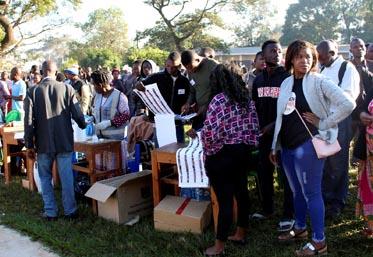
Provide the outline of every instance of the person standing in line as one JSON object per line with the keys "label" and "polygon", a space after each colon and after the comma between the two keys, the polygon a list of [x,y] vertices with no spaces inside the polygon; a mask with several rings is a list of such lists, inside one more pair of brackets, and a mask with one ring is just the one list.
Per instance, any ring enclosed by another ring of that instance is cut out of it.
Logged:
{"label": "person standing in line", "polygon": [[281,85],[281,89],[277,104],[277,112],[274,135],[271,150],[269,157],[272,163],[277,164],[277,150],[281,148],[281,160],[293,194],[296,221],[293,229],[283,233],[277,238],[281,242],[291,242],[297,240],[306,240],[308,234],[306,226],[306,217],[309,212],[311,222],[312,240],[295,252],[296,256],[307,256],[322,255],[327,253],[327,247],[324,226],[325,211],[321,187],[323,175],[323,168],[325,159],[319,159],[311,138],[316,137],[330,144],[337,142],[338,130],[338,123],[350,115],[355,106],[355,101],[344,93],[334,82],[319,74],[313,72],[317,62],[317,53],[315,48],[311,43],[301,40],[296,40],[289,45],[286,54],[285,67],[288,72],[292,72],[292,76],[286,79]]}
{"label": "person standing in line", "polygon": [[[262,44],[262,53],[267,67],[254,80],[253,85],[252,98],[255,104],[258,115],[261,132],[261,136],[259,140],[259,154],[258,177],[262,198],[262,210],[253,214],[252,219],[265,219],[273,216],[274,212],[274,175],[275,166],[269,161],[268,156],[271,150],[277,106],[277,100],[280,90],[281,83],[290,75],[281,64],[283,57],[282,48],[279,42],[274,40],[268,40]],[[286,231],[291,229],[294,224],[293,213],[293,202],[291,190],[280,165],[277,170],[284,186],[284,191],[282,217],[278,225],[278,231]]]}
{"label": "person standing in line", "polygon": [[0,88],[0,107],[2,111],[4,116],[8,113],[8,105],[9,99],[11,95],[9,88],[9,81],[11,85],[11,81],[9,80],[8,79],[8,75],[5,71],[1,73]]}
{"label": "person standing in line", "polygon": [[[323,185],[322,183],[324,201],[326,206],[326,217],[329,219],[334,219],[339,217],[345,205],[348,191],[348,186],[349,154],[350,142],[353,136],[353,116],[349,115],[342,121],[338,124],[338,141],[342,149],[336,154],[325,159],[323,178]],[[358,73],[352,64],[344,60],[342,56],[338,56],[338,46],[334,41],[326,40],[319,43],[317,47],[317,51],[319,55],[319,63],[323,66],[320,73],[331,80],[341,88],[346,96],[350,98],[352,101],[356,101],[357,98],[361,97],[359,85],[360,78]]]}
{"label": "person standing in line", "polygon": [[252,97],[252,93],[253,83],[256,77],[257,76],[266,68],[266,64],[264,59],[262,51],[261,51],[257,53],[256,53],[254,61],[252,65],[253,65],[254,69],[249,72],[246,77],[244,81],[245,81],[246,87],[247,87],[249,91],[250,97]]}
{"label": "person standing in line", "polygon": [[18,67],[14,67],[11,71],[11,80],[13,81],[12,88],[11,98],[12,102],[12,110],[16,110],[18,111],[22,114],[24,114],[23,102],[25,98],[26,94],[27,87],[25,82],[22,79],[22,71]]}
{"label": "person standing in line", "polygon": [[[246,240],[246,231],[248,226],[249,206],[249,197],[247,185],[247,173],[249,169],[250,161],[248,157],[253,149],[257,146],[259,137],[259,127],[257,115],[254,104],[251,100],[240,73],[239,67],[231,64],[227,65],[218,64],[212,72],[211,77],[213,90],[217,93],[209,104],[204,125],[201,132],[201,136],[205,161],[206,173],[218,200],[219,210],[216,239],[214,245],[205,250],[205,256],[216,256],[223,253],[226,240],[240,244],[245,244]],[[237,204],[237,228],[235,234],[228,237],[228,233],[232,223],[233,217],[233,201],[235,197]]]}
{"label": "person standing in line", "polygon": [[74,183],[71,158],[74,144],[73,138],[72,119],[76,122],[81,129],[85,128],[86,124],[78,102],[75,95],[75,91],[70,85],[66,85],[55,80],[55,76],[57,69],[55,62],[49,60],[42,63],[43,79],[38,86],[30,88],[27,92],[25,103],[25,114],[24,125],[25,133],[24,138],[28,156],[34,159],[37,152],[38,170],[41,182],[42,196],[44,204],[44,210],[41,217],[48,221],[55,221],[58,216],[58,209],[51,180],[52,180],[52,165],[54,160],[56,160],[60,179],[62,187],[62,202],[64,210],[64,216],[68,219],[76,219],[78,215],[77,205],[75,200]]}

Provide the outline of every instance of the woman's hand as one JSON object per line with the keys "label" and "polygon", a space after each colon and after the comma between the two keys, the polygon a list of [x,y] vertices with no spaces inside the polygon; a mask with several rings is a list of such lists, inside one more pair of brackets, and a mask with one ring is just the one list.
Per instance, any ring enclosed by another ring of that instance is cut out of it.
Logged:
{"label": "woman's hand", "polygon": [[363,124],[363,125],[368,126],[373,122],[373,116],[369,114],[366,112],[361,112],[360,115],[360,119]]}
{"label": "woman's hand", "polygon": [[315,126],[317,129],[319,126],[320,118],[319,118],[314,114],[310,112],[306,112],[302,114],[303,118],[308,122]]}
{"label": "woman's hand", "polygon": [[269,155],[269,159],[274,166],[277,166],[278,164],[277,156],[276,151],[272,150]]}

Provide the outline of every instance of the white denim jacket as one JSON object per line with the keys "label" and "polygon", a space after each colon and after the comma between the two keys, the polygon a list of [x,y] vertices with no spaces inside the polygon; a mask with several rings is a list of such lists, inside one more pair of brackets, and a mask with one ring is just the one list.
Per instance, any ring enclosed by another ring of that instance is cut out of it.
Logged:
{"label": "white denim jacket", "polygon": [[[355,100],[345,95],[341,89],[336,84],[326,77],[318,73],[310,72],[304,76],[302,83],[303,92],[307,102],[311,110],[320,120],[318,128],[318,134],[316,136],[331,143],[336,141],[338,134],[338,123],[347,117],[352,112],[355,107]],[[284,112],[292,91],[294,83],[294,76],[290,76],[281,84],[279,97],[277,103],[277,114],[274,135],[272,145],[272,150],[276,150],[280,149],[280,143],[278,137],[282,124],[282,116]],[[333,112],[330,110],[336,110]]]}

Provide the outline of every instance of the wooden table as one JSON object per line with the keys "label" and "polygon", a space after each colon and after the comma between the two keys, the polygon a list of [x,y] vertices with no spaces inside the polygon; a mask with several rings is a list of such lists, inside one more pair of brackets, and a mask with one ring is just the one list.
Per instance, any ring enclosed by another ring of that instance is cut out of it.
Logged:
{"label": "wooden table", "polygon": [[[10,147],[13,145],[17,146],[17,145],[21,146],[23,143],[23,138],[22,134],[24,130],[23,126],[15,127],[7,127],[3,126],[1,127],[0,128],[0,136],[2,137],[3,143],[3,160],[4,170],[5,184],[9,184],[11,180],[11,171],[10,167],[11,157],[14,156],[21,156],[26,157],[26,156],[25,152],[21,151],[22,152],[11,152]],[[20,139],[16,139],[15,137],[17,133],[20,133]],[[26,166],[27,168],[27,164],[26,162]]]}
{"label": "wooden table", "polygon": [[[170,184],[178,186],[178,178],[169,178],[167,173],[166,177],[161,167],[162,164],[172,164],[177,165],[176,158],[176,151],[180,148],[187,146],[184,144],[176,143],[172,143],[159,148],[153,150],[151,154],[152,164],[152,173],[153,193],[153,197],[154,207],[159,203],[164,196],[162,189],[162,184]],[[213,210],[213,216],[215,227],[216,227],[218,215],[218,210],[219,212],[216,196],[212,188],[210,188],[211,196],[211,202]]]}
{"label": "wooden table", "polygon": [[[91,186],[96,182],[98,178],[107,176],[111,174],[115,174],[115,176],[121,175],[122,171],[121,148],[121,141],[115,140],[103,139],[105,140],[95,141],[97,142],[89,141],[74,142],[74,151],[84,153],[87,161],[88,161],[88,167],[83,167],[76,164],[73,165],[73,169],[76,171],[87,173],[90,178]],[[115,161],[115,168],[110,170],[101,170],[96,167],[95,158],[96,154],[101,154],[104,152],[110,152],[114,155]],[[97,204],[96,200],[92,200],[93,208],[93,212],[97,215]]]}

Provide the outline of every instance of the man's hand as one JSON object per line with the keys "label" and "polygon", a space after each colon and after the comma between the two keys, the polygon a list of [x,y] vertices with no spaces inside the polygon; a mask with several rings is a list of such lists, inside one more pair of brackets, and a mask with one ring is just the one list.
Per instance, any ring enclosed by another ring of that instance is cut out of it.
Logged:
{"label": "man's hand", "polygon": [[270,134],[273,129],[274,129],[275,123],[273,122],[267,125],[263,128],[262,128],[260,132],[261,132],[262,135],[269,134]]}
{"label": "man's hand", "polygon": [[319,127],[320,118],[319,118],[314,114],[310,112],[306,112],[302,114],[303,118],[307,121],[313,125],[317,128]]}
{"label": "man's hand", "polygon": [[368,126],[373,122],[373,116],[369,114],[366,112],[361,112],[360,115],[360,119],[363,124],[363,125]]}
{"label": "man's hand", "polygon": [[184,104],[181,108],[181,114],[185,114],[189,112],[190,110],[190,105],[191,104],[188,103]]}
{"label": "man's hand", "polygon": [[277,166],[278,164],[277,155],[275,151],[271,151],[269,155],[269,159],[274,166]]}
{"label": "man's hand", "polygon": [[187,131],[186,134],[193,139],[197,137],[197,132],[193,129],[191,129]]}
{"label": "man's hand", "polygon": [[37,159],[36,158],[36,153],[34,149],[27,149],[26,153],[27,153],[28,158],[32,159],[33,160]]}
{"label": "man's hand", "polygon": [[145,92],[146,89],[144,85],[141,81],[140,81],[136,83],[135,88],[140,91]]}

